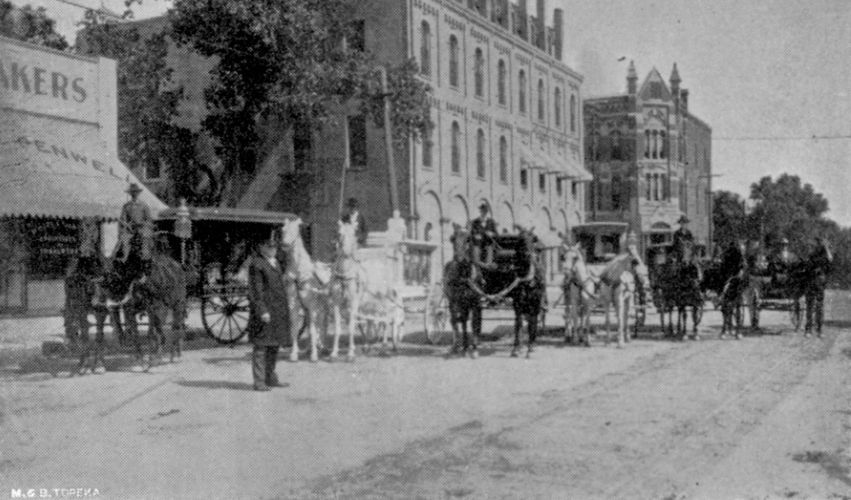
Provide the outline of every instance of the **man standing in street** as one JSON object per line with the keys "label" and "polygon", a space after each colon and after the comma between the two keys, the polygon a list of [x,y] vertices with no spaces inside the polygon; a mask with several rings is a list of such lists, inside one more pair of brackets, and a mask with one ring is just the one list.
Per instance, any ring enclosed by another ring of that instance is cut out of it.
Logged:
{"label": "man standing in street", "polygon": [[253,386],[256,391],[267,391],[272,387],[282,387],[275,372],[275,368],[279,348],[288,342],[290,329],[290,320],[285,281],[284,268],[277,258],[277,244],[273,238],[260,243],[258,250],[259,255],[254,256],[250,262],[248,275],[250,308],[248,328],[249,338],[253,345],[252,364]]}
{"label": "man standing in street", "polygon": [[342,222],[355,225],[355,231],[357,240],[360,247],[364,247],[366,245],[368,233],[366,222],[363,216],[359,211],[359,204],[357,198],[349,198],[346,205],[348,212],[341,218]]}

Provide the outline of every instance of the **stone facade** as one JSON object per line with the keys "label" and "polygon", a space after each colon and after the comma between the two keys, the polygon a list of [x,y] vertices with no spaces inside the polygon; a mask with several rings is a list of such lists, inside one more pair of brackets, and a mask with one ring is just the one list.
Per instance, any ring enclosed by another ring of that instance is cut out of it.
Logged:
{"label": "stone facade", "polygon": [[585,162],[595,179],[588,187],[586,220],[626,222],[639,235],[642,249],[670,242],[682,214],[691,220],[689,227],[702,251],[711,251],[711,127],[688,111],[688,90],[680,88],[681,81],[675,64],[668,84],[654,67],[639,88],[634,66],[631,62],[627,82],[627,94],[590,98],[583,103],[585,120]]}

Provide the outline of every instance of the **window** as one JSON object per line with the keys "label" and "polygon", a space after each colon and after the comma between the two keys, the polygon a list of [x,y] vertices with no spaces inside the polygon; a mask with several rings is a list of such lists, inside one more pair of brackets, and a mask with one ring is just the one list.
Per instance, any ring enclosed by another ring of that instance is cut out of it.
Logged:
{"label": "window", "polygon": [[506,105],[506,80],[507,74],[506,69],[506,65],[504,60],[500,59],[498,63],[497,96],[498,94],[498,104],[502,105]]}
{"label": "window", "polygon": [[527,169],[524,168],[520,170],[520,182],[521,188],[525,190],[527,188],[528,184],[528,173]]}
{"label": "window", "polygon": [[544,87],[544,83],[542,79],[539,79],[538,86],[538,121],[545,121],[545,110]]}
{"label": "window", "polygon": [[427,223],[424,228],[424,232],[423,237],[424,241],[430,241],[432,236],[432,231],[433,227],[432,223]]}
{"label": "window", "polygon": [[452,34],[449,41],[449,85],[455,87],[459,87],[459,61],[460,57],[458,39]]}
{"label": "window", "polygon": [[660,182],[661,186],[660,187],[662,191],[660,198],[661,199],[666,201],[670,199],[670,191],[669,187],[670,187],[668,180],[668,176],[665,174],[660,174]]}
{"label": "window", "polygon": [[460,159],[461,153],[460,148],[461,134],[460,127],[457,121],[452,123],[451,140],[451,169],[453,173],[460,173]]}
{"label": "window", "polygon": [[545,192],[546,188],[546,178],[545,174],[541,173],[540,172],[538,177],[539,183],[539,189],[542,193]]}
{"label": "window", "polygon": [[663,159],[667,157],[667,140],[665,131],[659,131],[659,140],[660,144],[659,151],[659,158]]}
{"label": "window", "polygon": [[575,95],[571,95],[570,100],[570,131],[575,134],[576,131],[576,99]]}
{"label": "window", "polygon": [[651,133],[649,130],[645,130],[645,146],[644,157],[646,158],[650,158],[650,153]]}
{"label": "window", "polygon": [[485,135],[482,129],[478,129],[477,134],[476,152],[477,154],[477,177],[481,178],[481,179],[485,178],[486,167],[485,162],[486,162],[485,157]]}
{"label": "window", "polygon": [[150,162],[145,164],[144,169],[144,180],[159,180],[162,175],[162,166],[160,161],[154,160],[156,161]]}
{"label": "window", "polygon": [[612,186],[610,195],[611,197],[611,205],[613,210],[620,210],[624,208],[622,204],[623,203],[622,194],[623,188],[623,184],[621,176],[616,174],[612,178]]}
{"label": "window", "polygon": [[508,177],[508,144],[506,139],[503,135],[501,138],[500,136],[499,155],[499,178],[502,183],[507,183]]}
{"label": "window", "polygon": [[656,130],[651,131],[652,144],[651,158],[658,159],[659,152],[658,133],[657,129]]}
{"label": "window", "polygon": [[556,179],[556,189],[558,197],[562,197],[563,195],[563,181],[561,178],[557,178],[559,179]]}
{"label": "window", "polygon": [[478,97],[484,97],[484,59],[482,50],[478,47],[475,51],[474,60],[474,85],[475,95]]}
{"label": "window", "polygon": [[571,185],[571,195],[574,200],[575,200],[578,194],[578,183],[576,182],[572,182]]}
{"label": "window", "polygon": [[520,70],[518,77],[518,109],[520,113],[526,113],[526,75],[524,71]]}
{"label": "window", "polygon": [[423,76],[431,76],[431,39],[430,26],[428,22],[423,21],[421,25],[421,36],[420,59],[420,71]]}
{"label": "window", "polygon": [[561,126],[561,119],[562,97],[560,88],[556,88],[554,92],[554,117],[555,127],[560,128]]}
{"label": "window", "polygon": [[349,145],[349,163],[351,168],[365,168],[367,164],[367,145],[366,122],[365,114],[348,117]]}
{"label": "window", "polygon": [[347,47],[352,50],[363,52],[365,49],[365,20],[357,20],[349,23],[346,41]]}
{"label": "window", "polygon": [[611,160],[623,160],[623,153],[621,145],[621,132],[616,130],[611,132],[610,136],[611,142]]}
{"label": "window", "polygon": [[433,127],[428,127],[424,134],[423,138],[422,161],[423,166],[430,169],[433,165],[433,148],[434,144],[433,139]]}
{"label": "window", "polygon": [[652,177],[650,173],[646,174],[646,198],[648,201],[652,199]]}

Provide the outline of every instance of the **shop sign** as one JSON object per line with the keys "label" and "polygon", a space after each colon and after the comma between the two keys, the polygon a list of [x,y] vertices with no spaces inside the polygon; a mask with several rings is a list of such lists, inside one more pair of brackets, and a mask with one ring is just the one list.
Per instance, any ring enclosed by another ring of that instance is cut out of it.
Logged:
{"label": "shop sign", "polygon": [[6,38],[0,37],[0,107],[98,124],[98,60],[63,53],[45,48],[34,47]]}
{"label": "shop sign", "polygon": [[29,272],[33,275],[43,277],[57,278],[64,275],[65,268],[70,258],[78,253],[80,228],[78,219],[48,219],[46,220],[33,220],[28,222],[29,246],[30,255],[29,262]]}

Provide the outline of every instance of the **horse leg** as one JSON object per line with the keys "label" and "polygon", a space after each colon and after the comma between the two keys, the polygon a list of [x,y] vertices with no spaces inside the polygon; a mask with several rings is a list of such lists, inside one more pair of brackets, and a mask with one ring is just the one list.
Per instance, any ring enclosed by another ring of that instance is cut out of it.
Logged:
{"label": "horse leg", "polygon": [[513,347],[511,353],[511,357],[518,357],[520,348],[520,331],[522,327],[522,323],[523,321],[522,316],[516,306],[515,307],[514,335],[514,342]]}
{"label": "horse leg", "polygon": [[147,335],[149,347],[148,362],[146,367],[146,371],[158,365],[161,351],[163,332],[163,326],[164,320],[160,306],[155,306],[148,309],[148,320],[149,322]]}
{"label": "horse leg", "polygon": [[813,321],[813,312],[815,300],[815,295],[809,286],[805,294],[806,316],[805,333],[805,337],[809,337],[812,335]]}
{"label": "horse leg", "polygon": [[692,322],[693,326],[692,331],[692,338],[697,341],[699,337],[698,334],[698,311],[701,306],[697,305],[692,305]]}
{"label": "horse leg", "polygon": [[817,336],[820,338],[822,337],[822,331],[824,311],[824,301],[825,291],[823,287],[819,286],[815,293],[815,299],[814,303],[815,309],[814,313],[815,315],[815,327]]}
{"label": "horse leg", "polygon": [[742,336],[741,332],[743,320],[743,306],[741,302],[741,297],[736,301],[735,312],[735,337],[737,340],[741,340],[743,336]]}
{"label": "horse leg", "polygon": [[357,324],[357,316],[359,309],[359,299],[355,291],[354,298],[350,302],[348,331],[349,337],[349,346],[347,354],[347,361],[354,361],[355,357],[355,350],[354,335]]}
{"label": "horse leg", "polygon": [[171,330],[172,336],[171,341],[170,362],[174,362],[175,358],[182,358],[182,345],[185,333],[184,328],[185,324],[185,320],[184,316],[185,312],[185,304],[181,303],[176,305],[172,309],[172,321]]}
{"label": "horse leg", "polygon": [[534,350],[536,342],[538,322],[538,313],[531,313],[527,315],[527,325],[528,333],[527,348],[527,359],[531,357],[531,355]]}
{"label": "horse leg", "polygon": [[[318,351],[319,335],[317,326],[318,318],[318,312],[315,302],[309,310],[305,311],[305,319],[308,323],[307,326],[309,330],[310,353],[309,358],[311,362],[318,362]],[[297,346],[294,346],[293,352],[297,352],[298,350]]]}

